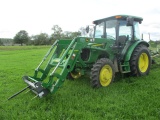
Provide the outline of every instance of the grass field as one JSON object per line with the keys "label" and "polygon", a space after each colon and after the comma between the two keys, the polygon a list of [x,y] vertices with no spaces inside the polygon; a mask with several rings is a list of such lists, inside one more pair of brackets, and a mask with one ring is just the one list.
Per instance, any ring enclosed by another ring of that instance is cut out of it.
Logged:
{"label": "grass field", "polygon": [[11,100],[7,102],[7,98],[11,96],[11,95],[25,87],[26,85],[22,80],[22,75],[28,75],[33,76],[34,70],[37,66],[46,53],[49,47],[45,46],[21,46],[15,47],[9,46],[11,47],[0,47],[0,120],[75,120],[79,119],[84,120],[124,120],[128,119],[135,120],[160,120],[160,65],[153,65],[150,73],[148,76],[140,77],[120,78],[108,87],[104,88],[96,89],[91,88],[89,78],[87,77],[81,78],[77,80],[73,81],[66,80],[61,88],[54,94],[41,99],[38,98],[31,100],[35,95],[31,92],[27,93],[28,94],[23,93]]}

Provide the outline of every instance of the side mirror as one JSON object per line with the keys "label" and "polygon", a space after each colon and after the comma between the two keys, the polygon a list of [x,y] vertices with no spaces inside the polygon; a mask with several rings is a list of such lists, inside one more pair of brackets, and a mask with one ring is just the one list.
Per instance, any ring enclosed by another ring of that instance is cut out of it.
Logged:
{"label": "side mirror", "polygon": [[89,33],[89,26],[87,26],[86,29],[86,33]]}
{"label": "side mirror", "polygon": [[127,24],[125,25],[129,26],[133,26],[134,18],[131,17],[127,17],[126,22],[127,20]]}

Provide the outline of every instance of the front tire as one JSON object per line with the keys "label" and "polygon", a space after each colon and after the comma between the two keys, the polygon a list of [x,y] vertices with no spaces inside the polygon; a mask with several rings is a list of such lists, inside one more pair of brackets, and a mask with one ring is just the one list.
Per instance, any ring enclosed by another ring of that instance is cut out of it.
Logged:
{"label": "front tire", "polygon": [[147,47],[143,45],[138,45],[133,52],[130,60],[131,74],[133,76],[139,76],[148,75],[150,70],[151,62],[151,57],[149,51]]}
{"label": "front tire", "polygon": [[81,73],[74,70],[71,72],[69,72],[67,78],[70,80],[74,80],[80,78],[82,76]]}
{"label": "front tire", "polygon": [[99,59],[95,64],[94,64],[92,69],[91,70],[91,74],[90,76],[91,80],[91,84],[93,88],[97,87],[101,87],[101,86],[105,87],[109,85],[114,79],[115,75],[114,65],[113,65],[112,61],[108,60],[110,59],[104,58]]}

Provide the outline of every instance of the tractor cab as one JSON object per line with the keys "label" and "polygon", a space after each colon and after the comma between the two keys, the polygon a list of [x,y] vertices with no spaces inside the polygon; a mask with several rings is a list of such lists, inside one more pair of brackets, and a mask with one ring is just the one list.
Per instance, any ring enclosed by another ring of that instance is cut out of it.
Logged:
{"label": "tractor cab", "polygon": [[139,24],[141,23],[143,19],[139,17],[124,15],[117,15],[115,16],[114,16],[106,18],[93,21],[93,24],[95,24],[94,33],[94,38],[100,38],[111,39],[116,42],[114,43],[118,46],[122,46],[128,41],[132,41],[139,40],[141,39],[139,29]]}

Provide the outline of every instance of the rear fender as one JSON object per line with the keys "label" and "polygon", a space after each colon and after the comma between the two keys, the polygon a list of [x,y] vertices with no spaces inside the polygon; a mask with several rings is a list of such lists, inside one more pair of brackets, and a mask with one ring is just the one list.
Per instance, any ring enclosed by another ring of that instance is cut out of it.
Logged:
{"label": "rear fender", "polygon": [[149,47],[149,44],[145,41],[138,41],[136,42],[132,45],[130,47],[126,53],[124,60],[126,62],[128,62],[129,61],[134,50],[138,45],[142,44],[148,47]]}

